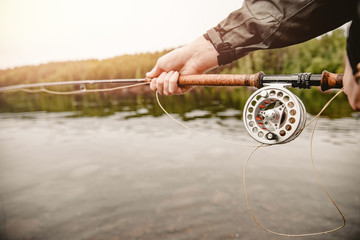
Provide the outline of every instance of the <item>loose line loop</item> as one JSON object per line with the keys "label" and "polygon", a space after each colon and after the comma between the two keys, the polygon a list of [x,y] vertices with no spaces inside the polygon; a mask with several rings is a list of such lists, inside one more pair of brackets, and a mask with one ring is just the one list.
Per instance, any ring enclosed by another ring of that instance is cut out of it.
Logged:
{"label": "loose line loop", "polygon": [[346,223],[345,217],[338,206],[325,187],[320,178],[316,170],[313,155],[313,140],[318,121],[322,113],[339,94],[343,92],[343,88],[335,94],[324,106],[320,111],[309,123],[305,125],[303,129],[304,129],[314,122],[315,122],[314,127],[312,131],[310,142],[310,156],[311,158],[313,171],[318,183],[322,188],[324,192],[337,210],[341,216],[343,223],[341,226],[325,231],[317,232],[313,233],[293,234],[282,233],[273,231],[269,229],[260,223],[255,216],[254,212],[251,208],[250,202],[247,191],[246,178],[247,166],[249,161],[256,151],[263,147],[267,147],[271,145],[262,144],[257,146],[251,146],[240,144],[237,142],[230,141],[220,138],[215,137],[193,129],[189,127],[177,120],[168,113],[161,104],[159,99],[158,92],[156,92],[156,99],[159,106],[167,116],[181,126],[195,133],[223,142],[237,145],[245,147],[256,147],[250,154],[245,163],[243,170],[243,181],[244,191],[247,203],[248,208],[253,219],[256,224],[264,230],[272,234],[281,236],[292,237],[303,237],[320,235],[338,231],[344,227]]}
{"label": "loose line loop", "polygon": [[311,123],[315,122],[312,132],[310,140],[310,155],[312,163],[312,168],[315,176],[319,184],[328,198],[339,213],[344,223],[340,226],[326,231],[317,232],[313,233],[293,234],[282,233],[273,231],[269,229],[260,223],[255,216],[251,208],[250,201],[248,197],[246,181],[246,176],[247,166],[250,159],[253,155],[261,146],[261,145],[252,151],[245,163],[243,170],[243,179],[244,191],[249,211],[255,223],[259,226],[264,230],[270,233],[281,236],[294,237],[300,237],[313,236],[325,234],[338,231],[343,228],[346,224],[346,220],[343,214],[338,206],[327,190],[325,186],[322,182],[319,176],[315,167],[315,164],[313,156],[313,141],[314,135],[317,125],[319,119],[321,114],[339,94],[343,92],[343,89],[342,89],[336,93],[324,106],[320,111],[304,128],[308,127]]}
{"label": "loose line loop", "polygon": [[244,147],[259,147],[255,145],[247,145],[241,144],[237,142],[227,140],[210,135],[204,133],[191,128],[177,120],[168,113],[162,105],[159,99],[159,95],[157,91],[156,94],[156,99],[159,106],[166,115],[175,122],[181,126],[193,132],[209,138],[215,139],[215,140],[227,143],[233,144]]}
{"label": "loose line loop", "polygon": [[[249,161],[256,151],[263,147],[267,147],[271,145],[262,144],[257,146],[253,145],[246,145],[216,137],[212,136],[196,130],[189,127],[177,120],[168,113],[162,105],[159,99],[158,93],[156,91],[156,99],[159,106],[166,115],[175,122],[181,126],[193,132],[204,136],[210,138],[223,142],[233,144],[244,147],[251,147],[255,148],[250,154],[245,163],[243,170],[243,181],[244,191],[249,211],[255,223],[259,226],[264,230],[270,233],[277,235],[291,237],[299,237],[320,235],[337,231],[341,229],[345,226],[346,222],[345,218],[340,209],[325,187],[320,178],[316,170],[313,155],[313,141],[314,135],[317,125],[319,119],[321,114],[338,95],[344,91],[341,89],[329,100],[315,117],[307,124],[303,127],[305,128],[314,122],[315,122],[312,132],[310,142],[310,155],[312,163],[313,172],[319,184],[322,188],[324,192],[335,207],[338,211],[341,216],[343,221],[342,225],[336,228],[325,231],[317,232],[313,233],[293,234],[289,234],[272,231],[264,226],[257,220],[251,207],[250,202],[247,191],[246,179],[246,175],[247,167]],[[116,87],[112,88],[96,89],[86,89],[71,91],[64,92],[58,91],[53,91],[42,87],[39,89],[27,89],[29,88],[18,89],[24,92],[32,93],[43,92],[51,94],[60,95],[64,95],[77,94],[91,92],[104,92],[111,91],[149,84],[150,83],[139,83],[131,85]]]}

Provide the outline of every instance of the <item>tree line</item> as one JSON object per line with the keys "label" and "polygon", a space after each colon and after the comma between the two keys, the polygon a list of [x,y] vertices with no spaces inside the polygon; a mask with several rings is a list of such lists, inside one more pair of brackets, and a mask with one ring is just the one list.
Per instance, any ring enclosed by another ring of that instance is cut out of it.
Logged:
{"label": "tree line", "polygon": [[[239,60],[225,66],[216,69],[211,72],[220,73],[251,73],[262,71],[268,74],[287,74],[303,72],[321,73],[325,69],[329,71],[339,73],[344,71],[344,58],[346,42],[344,31],[341,28],[330,33],[306,42],[289,47],[278,49],[256,51],[251,53]],[[92,79],[131,78],[143,78],[146,72],[150,71],[159,57],[171,50],[165,50],[160,52],[146,53],[130,55],[124,55],[102,60],[93,59],[80,61],[52,62],[35,66],[25,66],[4,70],[0,70],[0,85],[2,86],[25,83],[64,81]]]}
{"label": "tree line", "polygon": [[[304,43],[285,48],[252,52],[243,58],[228,65],[214,69],[209,73],[218,73],[247,74],[262,71],[266,74],[289,74],[303,72],[321,73],[325,69],[331,72],[340,73],[344,71],[344,61],[346,38],[343,30],[337,30],[331,33]],[[110,115],[118,111],[134,111],[145,108],[155,116],[162,115],[161,111],[157,108],[153,93],[145,86],[109,92],[86,94],[70,95],[34,94],[22,92],[8,92],[0,94],[0,112],[26,112],[30,111],[63,112],[76,112],[77,116],[103,116]],[[81,61],[53,62],[36,66],[24,66],[0,71],[0,86],[27,83],[97,79],[134,78],[143,78],[147,72],[151,70],[159,57],[171,50],[166,50],[159,52],[125,55],[103,60],[92,59]],[[184,113],[198,108],[204,109],[210,107],[213,114],[230,107],[242,109],[252,91],[244,87],[216,88],[196,88],[189,93],[182,96],[167,97],[163,103],[168,111],[185,116]],[[304,102],[309,113],[316,114],[333,94],[322,94],[316,87],[310,90],[292,89]],[[352,112],[345,95],[340,95],[323,114],[334,117],[347,116]],[[60,91],[78,90],[78,86],[63,86],[49,89]],[[88,88],[102,87],[104,86],[88,86]],[[115,85],[109,85],[105,87],[112,87]]]}

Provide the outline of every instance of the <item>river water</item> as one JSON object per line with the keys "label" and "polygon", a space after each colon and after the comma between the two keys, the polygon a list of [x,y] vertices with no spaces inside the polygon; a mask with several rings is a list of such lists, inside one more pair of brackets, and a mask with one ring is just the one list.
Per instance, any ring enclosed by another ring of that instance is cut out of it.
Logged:
{"label": "river water", "polygon": [[[23,112],[0,112],[0,239],[127,239],[248,239],[283,239],[264,231],[254,223],[247,207],[242,180],[244,163],[253,149],[218,141],[195,133],[183,128],[164,115],[152,114],[147,107],[115,112],[106,116],[87,116],[75,111],[47,112],[43,111]],[[252,208],[259,221],[271,230],[292,234],[323,231],[342,225],[342,219],[317,182],[312,170],[309,148],[311,128],[307,128],[297,139],[287,144],[260,149],[250,160],[247,173],[248,193]],[[346,217],[347,224],[343,230],[309,239],[360,239],[360,130],[360,121],[357,114],[337,118],[321,117],[314,139],[314,151],[315,163],[320,177]],[[215,115],[204,109],[192,109],[173,116],[192,128],[210,135],[244,144],[257,145],[246,133],[242,121],[238,119],[242,111],[228,107],[217,111]]]}

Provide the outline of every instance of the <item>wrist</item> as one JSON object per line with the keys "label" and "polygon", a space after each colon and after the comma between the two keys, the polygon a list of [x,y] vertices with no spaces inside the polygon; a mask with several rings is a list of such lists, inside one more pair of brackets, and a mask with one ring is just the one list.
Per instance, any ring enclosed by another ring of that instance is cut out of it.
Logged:
{"label": "wrist", "polygon": [[236,55],[236,51],[234,47],[233,48],[230,42],[225,42],[221,37],[217,30],[213,28],[209,30],[204,35],[205,38],[210,41],[216,50],[219,54],[217,55],[218,65],[224,65],[232,62],[233,61],[237,59]]}
{"label": "wrist", "polygon": [[210,69],[218,66],[218,61],[217,59],[218,53],[211,42],[205,39],[204,36],[200,36],[200,37],[194,40],[194,41],[187,45],[185,47],[188,52],[190,57],[189,60],[198,67],[200,72],[204,72]]}

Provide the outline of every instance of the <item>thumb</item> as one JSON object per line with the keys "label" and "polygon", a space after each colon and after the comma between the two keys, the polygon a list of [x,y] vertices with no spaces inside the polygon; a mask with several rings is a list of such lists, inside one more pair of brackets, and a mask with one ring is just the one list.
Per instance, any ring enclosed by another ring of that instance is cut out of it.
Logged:
{"label": "thumb", "polygon": [[152,78],[157,77],[163,72],[161,68],[158,67],[158,65],[155,65],[155,66],[150,72],[146,73],[146,77]]}

